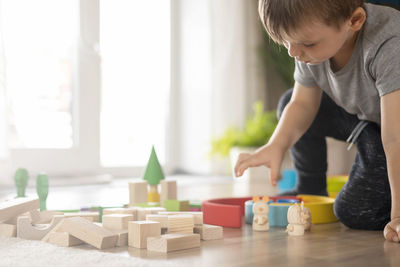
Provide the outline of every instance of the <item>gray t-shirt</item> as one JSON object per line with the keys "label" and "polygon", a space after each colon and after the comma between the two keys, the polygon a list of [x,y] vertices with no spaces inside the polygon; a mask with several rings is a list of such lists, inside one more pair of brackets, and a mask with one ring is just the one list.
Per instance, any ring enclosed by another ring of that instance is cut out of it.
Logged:
{"label": "gray t-shirt", "polygon": [[304,86],[318,86],[332,98],[335,103],[345,109],[348,113],[357,115],[359,119],[371,121],[380,124],[381,120],[380,103],[380,97],[392,92],[400,88],[400,12],[392,8],[368,4],[364,5],[367,15],[366,22],[358,35],[353,53],[351,57],[345,66],[337,72],[332,71],[329,59],[317,65],[310,65],[297,61],[294,76],[296,81]]}

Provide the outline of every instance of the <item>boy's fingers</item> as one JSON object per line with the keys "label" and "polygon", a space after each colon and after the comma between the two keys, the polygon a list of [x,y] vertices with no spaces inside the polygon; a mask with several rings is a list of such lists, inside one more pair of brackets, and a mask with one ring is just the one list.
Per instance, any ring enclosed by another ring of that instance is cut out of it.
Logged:
{"label": "boy's fingers", "polygon": [[276,164],[271,164],[270,169],[270,181],[273,186],[276,186],[280,171],[280,164],[278,163],[274,163]]}
{"label": "boy's fingers", "polygon": [[244,171],[249,167],[249,160],[247,159],[248,160],[244,160],[240,162],[237,166],[237,168],[235,168],[235,172],[237,178],[238,177],[242,176]]}
{"label": "boy's fingers", "polygon": [[[384,230],[384,236],[386,240],[395,242],[399,242],[399,236],[398,232],[397,232],[388,224],[387,224]],[[399,228],[398,226],[395,228]]]}

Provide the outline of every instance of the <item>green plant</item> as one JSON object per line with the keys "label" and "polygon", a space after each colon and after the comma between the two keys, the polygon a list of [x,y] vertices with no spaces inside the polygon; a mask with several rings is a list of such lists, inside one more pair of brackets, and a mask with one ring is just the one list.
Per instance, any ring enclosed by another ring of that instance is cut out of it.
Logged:
{"label": "green plant", "polygon": [[223,134],[223,135],[217,138],[213,138],[211,142],[211,155],[219,155],[224,157],[228,155],[231,148],[235,146],[242,147],[258,147],[267,143],[277,125],[276,111],[264,111],[264,107],[262,101],[257,101],[253,106],[254,113],[246,120],[245,127],[243,130],[232,126],[228,127]]}

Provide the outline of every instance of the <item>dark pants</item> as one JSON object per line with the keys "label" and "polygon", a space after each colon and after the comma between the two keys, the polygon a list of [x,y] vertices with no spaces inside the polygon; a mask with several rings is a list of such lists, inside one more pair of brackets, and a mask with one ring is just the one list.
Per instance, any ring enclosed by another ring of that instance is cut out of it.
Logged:
{"label": "dark pants", "polygon": [[[335,214],[343,224],[351,228],[370,230],[382,230],[390,220],[391,200],[390,188],[387,171],[386,159],[381,140],[380,126],[370,121],[356,140],[357,150],[358,151],[347,182],[336,198],[334,209]],[[335,103],[324,92],[317,116],[308,130],[290,150],[299,179],[296,188],[298,194],[326,194],[327,149],[325,137],[330,137],[343,141],[347,139],[360,120],[354,115],[349,114]],[[289,101],[293,90],[289,90],[281,97],[278,107],[278,117],[280,117],[284,108]]]}

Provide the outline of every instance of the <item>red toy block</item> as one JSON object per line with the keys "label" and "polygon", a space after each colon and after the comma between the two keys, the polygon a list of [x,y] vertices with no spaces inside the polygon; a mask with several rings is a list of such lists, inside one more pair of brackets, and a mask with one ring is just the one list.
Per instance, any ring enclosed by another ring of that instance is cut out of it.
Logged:
{"label": "red toy block", "polygon": [[242,224],[242,216],[244,216],[244,210],[245,212],[244,204],[247,200],[251,200],[251,197],[244,198],[228,198],[214,199],[202,202],[203,220],[205,224],[217,225],[225,227],[240,228]]}

